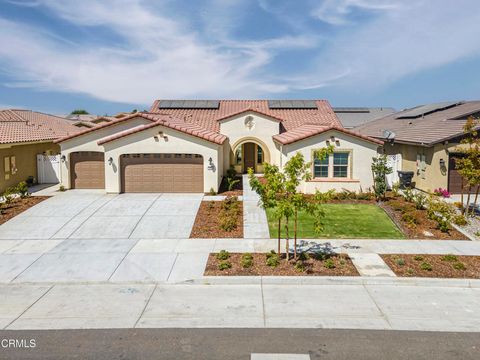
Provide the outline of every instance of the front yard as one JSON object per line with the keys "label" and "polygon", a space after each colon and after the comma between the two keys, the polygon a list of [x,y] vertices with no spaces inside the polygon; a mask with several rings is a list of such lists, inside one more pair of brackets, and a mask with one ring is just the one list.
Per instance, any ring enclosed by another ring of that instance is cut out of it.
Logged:
{"label": "front yard", "polygon": [[[315,233],[314,229],[313,218],[309,215],[303,212],[299,213],[297,238],[366,238],[389,239],[403,239],[404,235],[402,233],[383,210],[374,204],[359,204],[324,204],[322,206],[325,211],[325,216],[323,220],[323,230],[319,233]],[[271,238],[276,238],[278,234],[277,228],[278,224],[273,215],[274,209],[266,209]],[[290,237],[293,237],[293,218],[289,223]],[[285,237],[285,230],[283,224],[281,237]]]}

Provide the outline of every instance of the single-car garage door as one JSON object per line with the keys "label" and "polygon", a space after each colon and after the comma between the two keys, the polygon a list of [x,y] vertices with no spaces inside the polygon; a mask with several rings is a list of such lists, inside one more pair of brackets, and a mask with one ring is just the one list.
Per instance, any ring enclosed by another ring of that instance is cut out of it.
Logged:
{"label": "single-car garage door", "polygon": [[71,188],[82,189],[105,189],[105,176],[104,153],[98,152],[75,152],[70,154],[71,168]]}
{"label": "single-car garage door", "polygon": [[125,154],[121,156],[121,170],[122,192],[130,192],[143,193],[154,192],[177,193],[181,192],[186,193],[199,193],[204,192],[203,177],[203,159],[201,155],[191,154]]}

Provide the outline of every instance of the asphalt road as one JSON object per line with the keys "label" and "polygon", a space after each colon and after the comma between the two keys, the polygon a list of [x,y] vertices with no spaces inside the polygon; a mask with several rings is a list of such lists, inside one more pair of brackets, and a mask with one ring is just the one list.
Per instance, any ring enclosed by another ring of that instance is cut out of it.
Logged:
{"label": "asphalt road", "polygon": [[[480,359],[480,333],[456,333],[396,331],[344,330],[305,329],[134,329],[108,330],[55,330],[33,331],[0,331],[0,359],[149,359],[165,359],[250,360],[250,353],[286,353],[309,354],[311,359],[332,360],[352,359],[359,360],[433,359],[437,360],[452,359]],[[34,348],[6,349],[4,339],[16,339],[28,344],[33,339],[36,345]]]}

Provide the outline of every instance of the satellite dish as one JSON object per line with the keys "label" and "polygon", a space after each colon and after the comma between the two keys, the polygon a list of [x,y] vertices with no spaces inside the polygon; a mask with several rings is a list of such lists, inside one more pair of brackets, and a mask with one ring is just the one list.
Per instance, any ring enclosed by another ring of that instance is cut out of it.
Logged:
{"label": "satellite dish", "polygon": [[395,133],[392,131],[388,130],[384,130],[383,133],[383,137],[387,140],[393,141],[395,138]]}

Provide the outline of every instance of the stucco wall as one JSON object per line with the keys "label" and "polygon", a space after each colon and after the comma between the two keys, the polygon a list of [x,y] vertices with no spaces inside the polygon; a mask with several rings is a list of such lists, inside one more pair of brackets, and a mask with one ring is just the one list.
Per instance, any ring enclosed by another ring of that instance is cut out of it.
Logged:
{"label": "stucco wall", "polygon": [[[156,127],[101,145],[96,144],[99,140],[109,135],[146,123],[151,123],[147,120],[138,118],[120,124],[86,134],[61,143],[62,153],[68,160],[61,165],[62,175],[62,183],[66,188],[70,188],[70,153],[80,151],[97,151],[105,153],[105,191],[111,193],[119,193],[121,188],[119,160],[121,154],[150,153],[189,153],[202,155],[204,160],[204,192],[209,191],[212,187],[216,192],[220,185],[223,169],[223,147],[199,138],[193,137],[175,130],[160,126]],[[168,140],[164,140],[161,136],[156,141],[153,135],[157,135],[161,130]],[[214,166],[213,170],[209,168],[209,161],[210,157]],[[112,156],[113,164],[109,165],[108,160]]]}
{"label": "stucco wall", "polygon": [[[220,126],[220,132],[228,137],[224,150],[224,172],[228,169],[235,149],[239,144],[251,141],[256,143],[264,148],[264,152],[268,151],[268,156],[265,156],[265,161],[274,164],[279,165],[280,155],[279,148],[273,141],[272,136],[279,133],[280,126],[278,121],[266,116],[262,116],[253,112],[249,112],[221,121]],[[253,116],[253,127],[249,128],[245,123],[248,116]]]}
{"label": "stucco wall", "polygon": [[[393,145],[386,144],[384,149],[386,154],[402,154],[402,171],[413,171],[414,175],[413,180],[415,187],[426,192],[430,192],[437,188],[448,188],[448,180],[449,152],[455,152],[455,149],[463,147],[465,145],[456,143],[448,144],[437,144],[431,147],[427,147],[397,143]],[[424,178],[422,178],[421,173],[417,167],[417,154],[425,155],[426,168]],[[445,160],[445,168],[440,167],[440,159]]]}
{"label": "stucco wall", "polygon": [[[3,144],[0,148],[0,192],[4,191],[7,187],[15,186],[20,182],[26,180],[28,176],[32,176],[37,180],[37,162],[36,155],[48,152],[52,154],[58,154],[60,151],[60,147],[52,142],[46,142],[44,143],[28,144],[8,146]],[[5,178],[4,157],[15,156],[17,171],[15,174],[11,175],[7,181]]]}
{"label": "stucco wall", "polygon": [[[329,131],[329,132],[312,137],[306,139],[292,144],[283,146],[282,157],[282,165],[298,152],[301,152],[304,156],[306,161],[313,162],[313,151],[327,146],[326,142],[333,135],[340,143],[335,148],[339,151],[347,150],[351,152],[351,165],[350,169],[351,175],[349,179],[316,179],[302,184],[300,190],[306,193],[314,193],[317,189],[323,192],[332,189],[339,191],[346,189],[352,191],[365,191],[373,186],[373,181],[371,173],[371,166],[372,158],[377,156],[378,145],[335,131]],[[313,163],[311,171],[313,175]]]}

